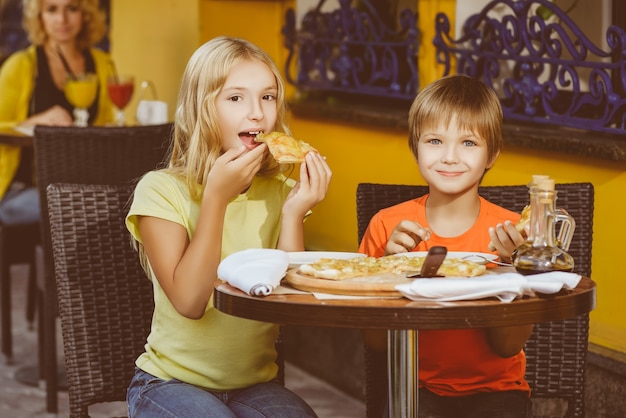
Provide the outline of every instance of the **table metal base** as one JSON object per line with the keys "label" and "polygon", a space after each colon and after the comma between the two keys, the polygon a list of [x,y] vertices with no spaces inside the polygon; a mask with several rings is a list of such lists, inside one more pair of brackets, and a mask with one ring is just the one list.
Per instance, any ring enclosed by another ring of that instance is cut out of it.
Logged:
{"label": "table metal base", "polygon": [[419,393],[418,374],[418,330],[388,330],[388,369],[389,383],[388,387],[389,411],[390,418],[413,417],[418,417],[418,397]]}

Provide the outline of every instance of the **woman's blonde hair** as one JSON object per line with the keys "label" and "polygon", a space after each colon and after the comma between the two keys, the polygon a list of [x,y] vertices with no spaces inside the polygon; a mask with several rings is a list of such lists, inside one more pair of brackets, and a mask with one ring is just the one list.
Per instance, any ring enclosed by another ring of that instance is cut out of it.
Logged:
{"label": "woman's blonde hair", "polygon": [[[210,171],[222,150],[222,137],[218,124],[215,102],[224,85],[232,67],[241,60],[257,60],[267,65],[276,78],[277,90],[276,104],[277,108],[277,118],[274,130],[289,133],[286,123],[286,108],[284,83],[277,67],[269,55],[254,44],[242,39],[220,36],[207,42],[196,50],[187,64],[182,80],[174,118],[175,122],[174,136],[168,169],[185,179],[193,199],[199,199]],[[267,152],[258,175],[272,176],[290,169],[291,165],[279,165]]]}
{"label": "woman's blonde hair", "polygon": [[488,155],[488,161],[493,162],[501,150],[503,142],[502,135],[502,121],[503,115],[499,99],[493,90],[480,81],[462,74],[458,74],[440,78],[427,86],[417,95],[410,108],[408,121],[409,129],[409,146],[416,160],[418,156],[418,145],[420,136],[423,131],[430,128],[436,128],[441,122],[447,126],[455,116],[460,129],[470,131],[486,140]]}
{"label": "woman's blonde hair", "polygon": [[[102,39],[107,30],[105,12],[99,8],[98,0],[77,0],[78,7],[82,13],[82,26],[76,40],[77,46],[79,50],[83,50],[92,46]],[[44,29],[41,19],[43,0],[23,0],[23,25],[31,42],[36,45],[43,45],[49,36]]]}

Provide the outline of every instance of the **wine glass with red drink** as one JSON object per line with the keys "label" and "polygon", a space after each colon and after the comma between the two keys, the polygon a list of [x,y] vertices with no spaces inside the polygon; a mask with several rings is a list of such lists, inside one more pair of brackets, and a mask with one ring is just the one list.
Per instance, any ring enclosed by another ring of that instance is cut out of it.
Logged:
{"label": "wine glass with red drink", "polygon": [[124,109],[130,101],[134,90],[134,80],[133,76],[125,75],[115,75],[108,78],[108,92],[111,99],[116,108],[116,124],[119,126],[125,126],[125,116]]}

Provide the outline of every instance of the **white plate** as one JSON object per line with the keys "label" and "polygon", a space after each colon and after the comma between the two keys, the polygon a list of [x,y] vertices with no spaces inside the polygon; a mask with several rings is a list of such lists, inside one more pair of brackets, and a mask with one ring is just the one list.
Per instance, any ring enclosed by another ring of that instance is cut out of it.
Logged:
{"label": "white plate", "polygon": [[[474,262],[478,264],[488,264],[489,261],[498,261],[498,256],[494,254],[489,253],[473,252],[465,252],[451,251],[447,253],[446,258],[459,258],[468,260]],[[423,257],[427,255],[427,251],[416,251],[418,252],[400,253],[396,255],[400,255],[410,257]]]}
{"label": "white plate", "polygon": [[288,256],[290,257],[290,268],[295,267],[302,264],[309,264],[314,262],[321,258],[346,259],[358,257],[365,257],[365,254],[360,253],[348,252],[337,252],[315,251],[306,251],[302,252],[288,252]]}

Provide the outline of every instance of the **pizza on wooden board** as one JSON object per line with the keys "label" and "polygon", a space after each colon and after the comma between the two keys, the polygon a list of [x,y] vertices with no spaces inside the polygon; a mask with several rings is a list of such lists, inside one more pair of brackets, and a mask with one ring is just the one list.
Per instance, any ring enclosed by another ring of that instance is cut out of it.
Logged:
{"label": "pizza on wooden board", "polygon": [[277,162],[282,163],[301,163],[305,161],[305,157],[308,152],[318,152],[315,148],[306,142],[293,138],[293,137],[282,132],[272,132],[268,133],[261,133],[256,136],[255,141],[267,143],[270,152]]}
{"label": "pizza on wooden board", "polygon": [[[342,281],[349,278],[385,274],[389,273],[399,275],[405,275],[409,272],[420,271],[426,256],[409,257],[400,255],[390,255],[382,257],[359,257],[344,259],[321,258],[310,264],[303,264],[298,268],[297,273],[322,279]],[[447,257],[439,268],[436,274],[448,277],[472,277],[484,274],[486,270],[485,266],[471,261],[458,258]]]}

